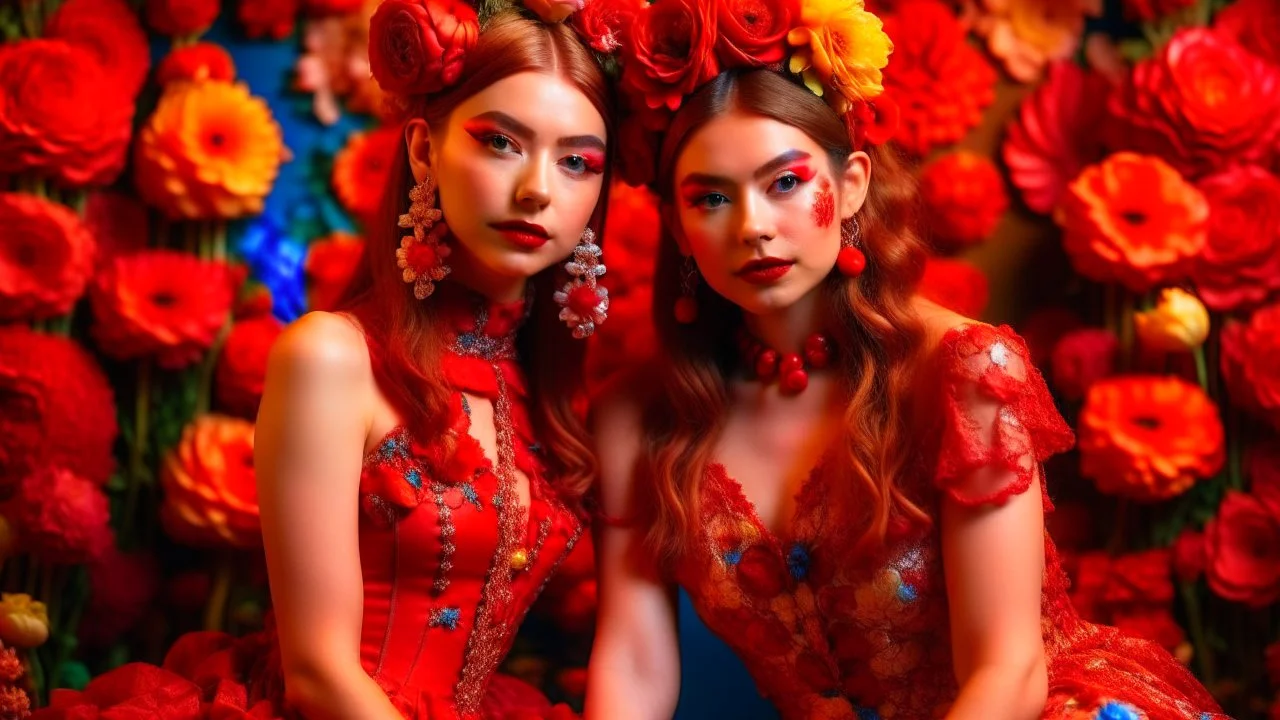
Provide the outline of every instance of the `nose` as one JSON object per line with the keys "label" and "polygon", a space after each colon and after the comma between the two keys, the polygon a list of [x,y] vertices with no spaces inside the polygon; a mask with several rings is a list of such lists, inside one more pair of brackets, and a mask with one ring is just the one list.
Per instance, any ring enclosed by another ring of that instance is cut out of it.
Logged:
{"label": "nose", "polygon": [[550,179],[549,175],[552,169],[550,160],[539,156],[531,157],[519,179],[516,190],[516,203],[530,211],[537,211],[546,207],[551,200],[550,191]]}
{"label": "nose", "polygon": [[776,230],[772,216],[766,200],[758,197],[753,193],[747,193],[740,204],[741,212],[740,239],[744,244],[752,245],[767,242],[775,237]]}

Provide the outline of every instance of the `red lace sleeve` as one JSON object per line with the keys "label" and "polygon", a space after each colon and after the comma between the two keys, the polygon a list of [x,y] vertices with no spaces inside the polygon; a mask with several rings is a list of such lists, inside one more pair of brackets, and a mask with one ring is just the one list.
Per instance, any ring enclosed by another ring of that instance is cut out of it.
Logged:
{"label": "red lace sleeve", "polygon": [[959,503],[969,506],[1004,503],[1012,496],[1027,491],[1035,477],[1041,461],[1072,446],[1074,436],[1057,411],[1042,376],[1031,363],[1024,341],[1008,328],[974,324],[951,330],[939,347],[942,374],[943,430],[935,479],[937,486]]}

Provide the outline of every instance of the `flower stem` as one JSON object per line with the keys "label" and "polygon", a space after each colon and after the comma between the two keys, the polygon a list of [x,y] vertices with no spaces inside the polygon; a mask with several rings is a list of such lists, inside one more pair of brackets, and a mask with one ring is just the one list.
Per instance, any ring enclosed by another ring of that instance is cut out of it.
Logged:
{"label": "flower stem", "polygon": [[1189,628],[1195,651],[1195,660],[1198,666],[1201,680],[1211,687],[1217,677],[1212,648],[1208,645],[1197,589],[1194,583],[1180,583],[1180,588],[1188,619]]}
{"label": "flower stem", "polygon": [[1116,287],[1117,298],[1115,308],[1119,332],[1120,352],[1120,366],[1122,371],[1129,371],[1134,364],[1133,304],[1134,298],[1126,289]]}
{"label": "flower stem", "polygon": [[1209,384],[1207,367],[1204,347],[1202,345],[1194,348],[1193,353],[1195,364],[1198,383],[1205,392],[1209,393]]}
{"label": "flower stem", "polygon": [[[60,624],[56,642],[54,668],[54,683],[61,686],[61,670],[76,647],[79,623],[88,598],[88,574],[86,566],[77,566],[72,570],[71,583],[74,593],[68,607],[65,620]],[[63,582],[59,586],[67,584]]]}
{"label": "flower stem", "polygon": [[206,607],[204,626],[206,630],[222,630],[235,568],[234,556],[229,551],[222,551],[218,555],[215,565],[213,582],[209,599]]}
{"label": "flower stem", "polygon": [[212,258],[219,261],[226,261],[227,253],[228,230],[226,221],[215,221],[212,227],[213,233],[212,254]]}
{"label": "flower stem", "polygon": [[135,395],[135,404],[133,438],[130,447],[130,459],[125,502],[121,523],[118,529],[123,536],[121,545],[126,548],[132,547],[133,536],[138,499],[142,484],[146,481],[145,452],[149,431],[149,414],[152,361],[149,357],[138,362]]}

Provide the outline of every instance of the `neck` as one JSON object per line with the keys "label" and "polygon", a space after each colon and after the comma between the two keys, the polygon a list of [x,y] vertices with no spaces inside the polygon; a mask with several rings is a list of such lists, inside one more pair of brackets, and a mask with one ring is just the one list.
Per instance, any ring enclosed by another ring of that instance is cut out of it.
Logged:
{"label": "neck", "polygon": [[819,300],[821,291],[816,288],[792,305],[759,314],[744,314],[744,322],[747,329],[760,342],[781,353],[798,353],[802,351],[806,339],[812,334],[823,330],[823,319]]}
{"label": "neck", "polygon": [[528,278],[521,276],[506,276],[495,273],[476,262],[473,257],[455,243],[455,248],[449,259],[452,270],[449,276],[445,278],[444,283],[456,283],[496,303],[510,303],[524,299]]}

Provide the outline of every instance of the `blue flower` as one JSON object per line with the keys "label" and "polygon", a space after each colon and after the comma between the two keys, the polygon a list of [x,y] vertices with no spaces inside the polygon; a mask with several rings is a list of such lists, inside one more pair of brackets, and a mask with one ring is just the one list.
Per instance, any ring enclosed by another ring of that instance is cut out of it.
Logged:
{"label": "blue flower", "polygon": [[791,576],[798,581],[802,581],[806,579],[808,574],[810,563],[810,557],[808,549],[800,543],[795,543],[790,549],[787,556],[787,563]]}
{"label": "blue flower", "polygon": [[283,322],[290,322],[302,314],[306,307],[304,272],[306,249],[303,244],[291,240],[274,220],[267,216],[262,216],[247,226],[235,245],[236,253],[245,260],[252,273],[252,277],[267,287],[271,294],[273,303],[272,313]]}
{"label": "blue flower", "polygon": [[448,607],[446,608],[437,608],[432,610],[429,621],[430,627],[443,627],[451,631],[457,629],[460,618],[460,609],[456,607]]}
{"label": "blue flower", "polygon": [[1102,706],[1098,711],[1094,717],[1098,720],[1140,720],[1140,716],[1137,710],[1130,705],[1116,701],[1110,701]]}

